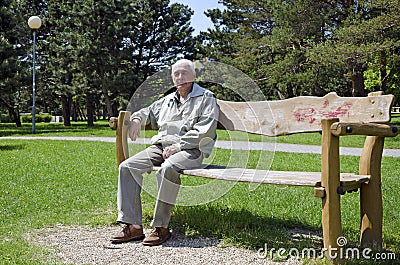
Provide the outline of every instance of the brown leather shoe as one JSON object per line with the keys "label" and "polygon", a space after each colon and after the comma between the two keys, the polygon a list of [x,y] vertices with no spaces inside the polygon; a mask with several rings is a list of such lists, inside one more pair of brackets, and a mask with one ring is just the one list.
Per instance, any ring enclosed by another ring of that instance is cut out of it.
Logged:
{"label": "brown leather shoe", "polygon": [[145,236],[143,232],[143,228],[138,229],[133,227],[134,226],[130,224],[126,224],[122,231],[115,236],[111,238],[111,243],[116,244],[128,242],[133,241],[141,240],[146,237]]}
{"label": "brown leather shoe", "polygon": [[143,240],[142,244],[148,246],[154,246],[159,245],[163,243],[170,238],[171,234],[168,228],[158,227],[157,227],[153,229],[150,235]]}

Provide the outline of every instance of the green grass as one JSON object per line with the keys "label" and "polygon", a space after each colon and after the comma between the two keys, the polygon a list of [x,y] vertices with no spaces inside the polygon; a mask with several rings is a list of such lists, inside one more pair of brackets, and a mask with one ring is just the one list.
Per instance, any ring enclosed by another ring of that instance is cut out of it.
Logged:
{"label": "green grass", "polygon": [[[115,131],[112,131],[109,126],[107,121],[102,120],[94,122],[94,127],[88,127],[86,122],[71,122],[71,126],[66,127],[61,123],[35,123],[35,130],[36,132],[34,136],[88,136],[111,137],[115,136]],[[22,123],[22,127],[19,128],[14,125],[16,124],[6,123],[0,123],[0,136],[32,136],[32,123]]]}
{"label": "green grass", "polygon": [[[54,255],[48,250],[34,245],[25,236],[36,229],[54,226],[58,224],[69,225],[108,226],[115,222],[116,214],[117,171],[115,161],[114,144],[110,143],[37,140],[31,141],[2,139],[0,143],[1,160],[0,167],[0,264],[54,264]],[[225,243],[253,249],[261,248],[265,244],[277,248],[282,247],[286,248],[321,247],[321,242],[302,238],[295,240],[291,237],[289,231],[295,228],[300,228],[312,234],[321,234],[321,200],[313,197],[313,188],[266,185],[257,186],[239,183],[218,199],[208,203],[196,206],[175,206],[170,226],[190,236],[201,235],[223,239]],[[385,252],[393,251],[400,258],[400,203],[398,199],[400,192],[400,159],[384,157],[382,169],[384,212],[383,232]],[[320,171],[320,155],[307,154],[275,153],[271,169],[279,170]],[[358,193],[352,193],[342,197],[342,218],[344,235],[354,247],[359,237],[359,216]],[[151,221],[155,198],[143,191],[143,201],[144,223],[148,225]],[[357,172],[358,162],[356,157],[342,157],[342,171]],[[250,166],[255,168],[258,157],[270,157],[268,152],[233,153],[233,156],[249,156]],[[218,149],[213,163],[223,164],[228,162],[230,151]],[[182,176],[182,184],[190,186],[205,184],[208,180],[192,177]],[[131,145],[131,151],[135,152],[145,147],[138,145]],[[146,180],[155,182],[154,175]],[[263,165],[267,166],[270,161],[266,160]],[[220,181],[222,186],[229,182]]]}
{"label": "green grass", "polygon": [[[110,129],[107,121],[96,121],[94,127],[90,128],[87,126],[86,122],[73,122],[69,128],[60,123],[36,123],[36,136],[69,136],[102,137],[115,137],[115,131]],[[240,132],[233,132],[221,130],[218,130],[218,140],[233,140],[257,142],[259,141],[295,144],[318,145],[321,143],[321,134],[317,133],[298,134],[276,137],[268,137]],[[30,123],[23,123],[22,128],[17,128],[14,124],[0,123],[0,136],[32,136],[32,127]],[[363,147],[365,136],[349,136],[340,138],[341,146],[348,147]],[[390,149],[400,149],[400,137],[396,137],[392,138],[388,137],[385,140],[385,148]],[[141,137],[151,138],[157,131],[148,130],[141,133]],[[394,114],[391,123],[400,127],[400,114]]]}

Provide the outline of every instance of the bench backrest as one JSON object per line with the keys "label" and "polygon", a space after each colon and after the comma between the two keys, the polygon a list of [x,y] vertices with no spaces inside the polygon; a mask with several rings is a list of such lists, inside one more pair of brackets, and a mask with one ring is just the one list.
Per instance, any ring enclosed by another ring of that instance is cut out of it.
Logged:
{"label": "bench backrest", "polygon": [[371,93],[366,97],[340,97],[335,93],[330,93],[323,97],[304,96],[288,99],[276,101],[244,102],[231,102],[218,100],[218,104],[220,108],[219,125],[228,130],[235,130],[270,136],[276,136],[304,132],[316,132],[321,131],[321,119],[338,118],[342,122],[379,123],[386,123],[390,122],[391,109],[394,97],[393,95],[385,95],[378,92]]}

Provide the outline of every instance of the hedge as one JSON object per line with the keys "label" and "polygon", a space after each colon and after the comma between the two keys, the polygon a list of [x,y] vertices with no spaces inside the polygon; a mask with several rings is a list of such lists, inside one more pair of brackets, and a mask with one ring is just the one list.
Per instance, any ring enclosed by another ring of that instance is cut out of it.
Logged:
{"label": "hedge", "polygon": [[[50,122],[52,117],[50,114],[39,114],[35,115],[35,122]],[[24,116],[21,116],[21,118],[22,122],[27,123],[33,122],[32,121],[32,115],[28,115]]]}

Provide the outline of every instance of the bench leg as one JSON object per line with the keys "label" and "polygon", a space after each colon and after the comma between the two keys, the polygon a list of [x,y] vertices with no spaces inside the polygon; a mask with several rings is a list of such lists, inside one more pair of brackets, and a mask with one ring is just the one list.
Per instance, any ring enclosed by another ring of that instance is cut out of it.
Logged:
{"label": "bench leg", "polygon": [[342,236],[340,201],[340,196],[337,191],[337,189],[340,185],[340,168],[339,145],[339,137],[333,135],[330,128],[333,123],[338,121],[338,119],[331,119],[327,120],[322,120],[322,175],[321,184],[325,189],[325,196],[322,200],[322,223],[324,246],[326,253],[326,257],[329,259],[339,259],[338,254],[338,247],[337,239]]}
{"label": "bench leg", "polygon": [[359,166],[359,174],[372,175],[368,184],[362,184],[360,191],[360,208],[361,220],[360,243],[361,247],[369,247],[375,250],[382,250],[382,228],[383,210],[381,184],[381,162],[384,143],[384,137],[368,136],[365,143]]}

